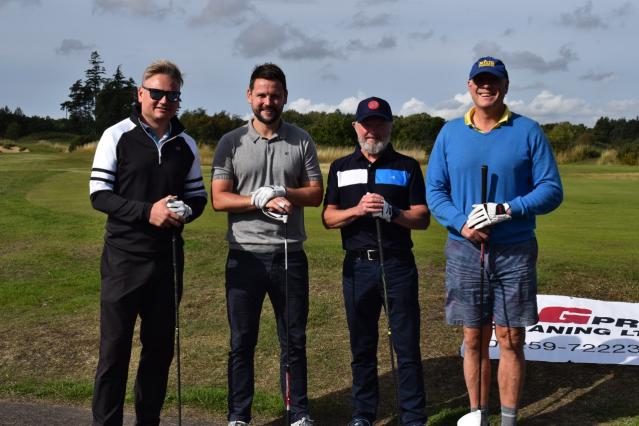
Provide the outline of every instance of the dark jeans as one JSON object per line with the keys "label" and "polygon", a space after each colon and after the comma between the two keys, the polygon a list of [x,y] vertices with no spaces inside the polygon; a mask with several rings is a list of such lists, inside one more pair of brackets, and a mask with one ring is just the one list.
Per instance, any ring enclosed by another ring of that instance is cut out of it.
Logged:
{"label": "dark jeans", "polygon": [[[171,252],[151,258],[138,256],[118,250],[105,244],[101,261],[101,299],[99,360],[95,379],[93,401],[93,426],[121,426],[123,422],[123,410],[134,329],[137,317],[140,316],[140,339],[142,347],[134,389],[135,412],[138,426],[157,426],[160,422],[160,413],[166,394],[168,375],[174,352],[175,320],[175,305],[173,271],[173,260]],[[178,278],[180,299],[182,290],[183,250],[178,247]]]}
{"label": "dark jeans", "polygon": [[[384,302],[383,286],[380,262],[363,259],[347,254],[343,264],[343,289],[347,319],[350,333],[350,342],[353,359],[351,366],[353,377],[353,390],[351,396],[351,403],[356,410],[352,418],[363,418],[374,422],[379,399],[379,388],[377,372],[378,323]],[[385,274],[393,345],[397,357],[400,406],[403,412],[402,419],[404,425],[412,425],[418,423],[425,423],[427,418],[423,413],[426,406],[423,372],[420,348],[420,309],[418,299],[418,275],[412,251],[407,251],[385,258]]]}
{"label": "dark jeans", "polygon": [[[257,343],[262,306],[267,293],[275,314],[281,351],[280,360],[281,390],[285,401],[286,397],[286,306],[285,253],[256,253],[230,249],[227,259],[226,270],[226,286],[227,308],[231,334],[231,348],[228,361],[229,407],[228,421],[242,421],[248,423],[251,419],[251,408],[254,391],[254,351]],[[290,405],[293,422],[307,414],[307,391],[306,327],[309,309],[309,291],[308,260],[303,250],[288,253],[288,269],[290,372]]]}

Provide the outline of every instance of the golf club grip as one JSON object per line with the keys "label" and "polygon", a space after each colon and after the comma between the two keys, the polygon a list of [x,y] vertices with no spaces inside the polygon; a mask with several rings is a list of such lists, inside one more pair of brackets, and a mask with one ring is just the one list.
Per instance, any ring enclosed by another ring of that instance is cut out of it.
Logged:
{"label": "golf club grip", "polygon": [[482,177],[481,198],[481,203],[483,204],[487,202],[487,182],[488,166],[486,165],[482,165],[481,168]]}

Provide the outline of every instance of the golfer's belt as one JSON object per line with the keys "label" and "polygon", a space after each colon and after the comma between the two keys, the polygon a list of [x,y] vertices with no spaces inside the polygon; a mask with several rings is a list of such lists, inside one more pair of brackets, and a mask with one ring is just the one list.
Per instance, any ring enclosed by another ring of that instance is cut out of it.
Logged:
{"label": "golfer's belt", "polygon": [[[346,255],[358,258],[358,259],[363,260],[378,261],[380,258],[379,254],[379,250],[370,250],[356,251],[346,250]],[[384,249],[384,259],[387,259],[395,257],[400,257],[408,254],[412,251],[409,249]]]}

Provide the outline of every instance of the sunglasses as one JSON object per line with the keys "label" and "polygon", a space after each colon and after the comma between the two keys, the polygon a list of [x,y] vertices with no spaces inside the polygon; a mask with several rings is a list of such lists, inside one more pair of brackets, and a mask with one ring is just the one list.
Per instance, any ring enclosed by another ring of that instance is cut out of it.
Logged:
{"label": "sunglasses", "polygon": [[142,86],[142,88],[148,91],[150,95],[151,99],[158,101],[162,99],[165,95],[168,101],[172,102],[176,102],[180,100],[181,92],[177,91],[167,91],[156,89],[150,89],[146,87]]}

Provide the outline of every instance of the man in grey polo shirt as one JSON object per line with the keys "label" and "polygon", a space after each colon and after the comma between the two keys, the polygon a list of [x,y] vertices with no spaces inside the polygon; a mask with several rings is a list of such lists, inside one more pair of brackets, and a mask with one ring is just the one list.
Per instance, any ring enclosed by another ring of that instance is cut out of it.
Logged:
{"label": "man in grey polo shirt", "polygon": [[286,402],[286,306],[284,224],[262,213],[263,209],[289,216],[287,224],[290,370],[290,409],[293,426],[308,426],[312,424],[307,409],[306,327],[309,307],[308,261],[303,250],[303,242],[306,238],[304,227],[304,206],[320,206],[323,195],[323,183],[315,146],[310,135],[298,127],[285,123],[280,117],[288,96],[285,75],[277,65],[267,63],[254,68],[246,95],[254,113],[248,124],[224,135],[217,146],[212,167],[212,205],[215,210],[228,212],[228,228],[226,239],[230,243],[226,266],[226,290],[228,315],[231,333],[231,346],[228,363],[229,397],[229,426],[242,426],[250,423],[254,386],[254,350],[257,343],[260,316],[265,295],[269,295],[276,318],[281,351],[280,364],[282,393]]}

